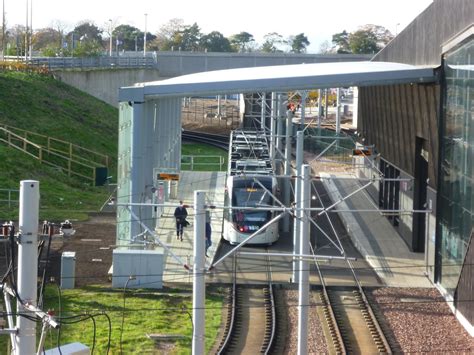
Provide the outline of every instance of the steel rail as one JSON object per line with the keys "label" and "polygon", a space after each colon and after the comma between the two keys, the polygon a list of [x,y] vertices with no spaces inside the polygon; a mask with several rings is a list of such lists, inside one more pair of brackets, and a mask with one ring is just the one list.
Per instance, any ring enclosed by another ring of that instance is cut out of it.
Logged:
{"label": "steel rail", "polygon": [[[267,254],[267,272],[270,301],[271,313],[271,332],[270,337],[267,348],[264,351],[265,354],[270,354],[274,345],[275,340],[276,328],[277,319],[276,318],[276,309],[274,296],[272,279],[271,272],[270,255]],[[266,248],[267,253],[269,248]]]}
{"label": "steel rail", "polygon": [[310,244],[311,253],[312,253],[314,257],[314,263],[320,279],[322,290],[322,296],[325,299],[321,299],[329,314],[329,318],[330,319],[326,318],[329,328],[335,330],[331,334],[333,345],[337,353],[347,354],[347,350],[342,337],[341,331],[337,323],[335,314],[333,309],[330,303],[326,285],[316,256],[315,251],[311,243]]}
{"label": "steel rail", "polygon": [[232,333],[234,328],[234,324],[236,311],[236,256],[235,253],[232,261],[233,265],[232,267],[233,275],[233,279],[231,295],[232,298],[231,303],[231,311],[230,315],[231,317],[230,321],[224,331],[224,333],[226,336],[222,344],[217,352],[218,355],[224,354],[228,347],[232,338]]}

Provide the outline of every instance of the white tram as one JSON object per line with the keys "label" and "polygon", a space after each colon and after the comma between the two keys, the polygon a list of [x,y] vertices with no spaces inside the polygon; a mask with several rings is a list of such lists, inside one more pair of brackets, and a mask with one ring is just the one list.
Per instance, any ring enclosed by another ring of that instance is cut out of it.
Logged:
{"label": "white tram", "polygon": [[[231,133],[229,152],[229,167],[226,183],[224,220],[224,238],[232,244],[238,244],[247,238],[252,234],[257,232],[277,214],[268,207],[273,207],[275,203],[274,198],[278,193],[277,180],[274,175],[269,153],[266,137],[262,131],[254,131],[236,130]],[[250,240],[248,244],[263,244],[270,245],[278,239],[278,222],[270,225]]]}

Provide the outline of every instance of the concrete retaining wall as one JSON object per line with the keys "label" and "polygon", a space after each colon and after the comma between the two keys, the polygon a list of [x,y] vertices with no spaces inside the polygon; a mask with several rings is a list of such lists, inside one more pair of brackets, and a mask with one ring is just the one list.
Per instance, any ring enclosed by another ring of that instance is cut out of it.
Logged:
{"label": "concrete retaining wall", "polygon": [[54,74],[56,78],[68,84],[116,107],[118,106],[118,92],[120,87],[127,86],[131,86],[136,83],[141,82],[155,81],[164,79],[159,77],[158,70],[154,69],[93,69],[89,70],[55,70]]}

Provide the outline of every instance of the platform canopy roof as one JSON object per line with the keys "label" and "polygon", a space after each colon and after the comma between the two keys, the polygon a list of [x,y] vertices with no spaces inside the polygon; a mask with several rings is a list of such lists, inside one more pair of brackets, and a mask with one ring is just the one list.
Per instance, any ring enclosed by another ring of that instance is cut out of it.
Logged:
{"label": "platform canopy roof", "polygon": [[422,83],[433,82],[437,80],[433,67],[418,67],[405,64],[386,62],[368,62],[344,62],[286,65],[230,69],[197,73],[154,82],[139,83],[134,86],[121,88],[119,94],[119,101],[128,101],[143,102],[148,99],[163,97],[178,97],[263,92],[276,92],[357,86],[367,86],[409,83]]}

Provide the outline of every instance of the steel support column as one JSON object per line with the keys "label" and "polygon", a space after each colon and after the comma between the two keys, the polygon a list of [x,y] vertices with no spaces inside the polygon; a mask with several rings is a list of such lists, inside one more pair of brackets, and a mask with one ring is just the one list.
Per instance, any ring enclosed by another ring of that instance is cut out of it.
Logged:
{"label": "steel support column", "polygon": [[336,136],[339,136],[340,132],[340,123],[341,119],[340,110],[340,88],[337,88],[336,92],[337,92],[336,111]]}
{"label": "steel support column", "polygon": [[[301,175],[302,173],[303,155],[304,131],[298,131],[297,134],[296,157],[296,173],[297,177],[295,180],[295,201],[300,200],[302,179]],[[299,254],[300,245],[299,243],[300,233],[300,224],[299,222],[302,217],[302,213],[300,209],[296,208],[296,215],[297,219],[294,221],[293,242],[293,252],[295,256],[293,259],[293,274],[292,278],[293,282],[298,282],[299,278],[298,269],[298,259],[295,254]]]}
{"label": "steel support column", "polygon": [[300,113],[300,130],[303,130],[305,125],[305,117],[306,111],[305,113],[306,107],[306,102],[308,95],[307,91],[303,91],[301,94]]}
{"label": "steel support column", "polygon": [[[298,355],[307,355],[308,324],[309,304],[309,264],[307,260],[301,257],[299,264],[299,271],[300,275],[299,280],[298,320]],[[302,165],[302,185],[301,192],[298,203],[302,213],[302,217],[299,221],[300,225],[300,254],[305,255],[309,253],[309,239],[308,216],[309,212],[304,209],[311,207],[310,206],[310,165]]]}
{"label": "steel support column", "polygon": [[270,156],[272,160],[275,159],[275,139],[276,131],[277,109],[277,95],[274,91],[271,94],[271,112],[270,133]]}
{"label": "steel support column", "polygon": [[[292,132],[292,119],[293,115],[288,109],[286,119],[285,145],[285,156],[284,175],[288,176],[292,176],[291,162],[292,144],[291,146]],[[284,187],[283,192],[284,193],[283,200],[284,205],[288,207],[290,204],[291,194],[291,190],[290,186],[291,182],[290,179],[285,179],[283,182]],[[289,232],[290,216],[288,215],[283,218],[283,232]]]}

